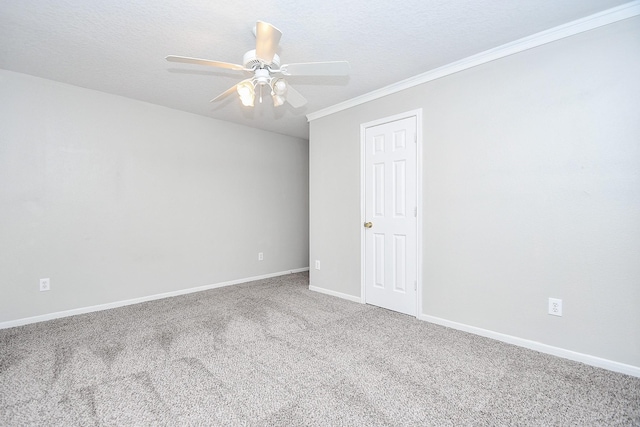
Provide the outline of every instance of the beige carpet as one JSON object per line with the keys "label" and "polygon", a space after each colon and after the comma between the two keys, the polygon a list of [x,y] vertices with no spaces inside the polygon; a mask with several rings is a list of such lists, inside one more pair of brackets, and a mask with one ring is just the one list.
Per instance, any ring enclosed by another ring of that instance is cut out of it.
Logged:
{"label": "beige carpet", "polygon": [[400,426],[497,425],[552,426],[640,425],[640,379],[599,369],[416,320],[412,317],[308,291],[308,274],[302,273],[11,329],[0,330],[0,426],[218,425],[281,426]]}

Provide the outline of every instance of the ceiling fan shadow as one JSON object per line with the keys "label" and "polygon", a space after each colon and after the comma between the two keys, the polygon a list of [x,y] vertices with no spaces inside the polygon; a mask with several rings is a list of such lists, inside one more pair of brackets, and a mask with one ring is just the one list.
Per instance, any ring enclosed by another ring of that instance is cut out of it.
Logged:
{"label": "ceiling fan shadow", "polygon": [[308,109],[307,105],[301,106],[297,108],[286,102],[284,105],[274,108],[274,119],[278,120],[279,119],[284,119],[288,113],[297,116],[306,114],[306,112]]}
{"label": "ceiling fan shadow", "polygon": [[210,106],[210,111],[217,111],[222,109],[226,107],[232,103],[237,101],[237,97],[229,96],[221,100],[210,103],[211,107]]}
{"label": "ceiling fan shadow", "polygon": [[255,108],[248,108],[243,106],[240,108],[242,116],[246,119],[251,120],[257,119],[260,117],[256,117],[256,114],[260,114],[261,112],[256,110],[259,110]]}
{"label": "ceiling fan shadow", "polygon": [[286,76],[287,81],[292,84],[309,85],[314,86],[318,85],[327,86],[347,86],[350,80],[350,76]]}

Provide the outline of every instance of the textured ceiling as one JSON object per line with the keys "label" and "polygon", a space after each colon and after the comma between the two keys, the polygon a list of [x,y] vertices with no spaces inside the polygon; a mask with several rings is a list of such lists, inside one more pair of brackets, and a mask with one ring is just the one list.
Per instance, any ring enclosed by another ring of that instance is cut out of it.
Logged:
{"label": "textured ceiling", "polygon": [[[446,0],[328,0],[309,2],[278,0],[152,0],[19,0],[0,1],[0,68],[32,75],[280,133],[308,138],[308,126],[305,115],[494,47],[624,3],[625,0]],[[294,109],[289,105],[274,108],[269,101],[251,108],[243,107],[235,95],[216,103],[208,101],[247,76],[242,72],[164,61],[169,53],[242,64],[242,55],[256,44],[252,29],[257,19],[272,23],[283,32],[278,53],[284,63],[347,60],[351,66],[350,77],[289,77],[287,81],[310,101],[305,107]]]}

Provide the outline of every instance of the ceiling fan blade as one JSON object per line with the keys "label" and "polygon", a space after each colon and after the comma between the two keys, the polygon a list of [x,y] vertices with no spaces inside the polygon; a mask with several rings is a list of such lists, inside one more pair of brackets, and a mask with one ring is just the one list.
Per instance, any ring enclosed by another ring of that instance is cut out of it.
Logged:
{"label": "ceiling fan blade", "polygon": [[228,89],[224,92],[209,101],[211,102],[215,102],[224,98],[236,91],[237,87],[237,84]]}
{"label": "ceiling fan blade", "polygon": [[170,55],[165,58],[167,61],[174,62],[186,63],[202,65],[224,68],[235,70],[245,70],[244,66],[237,64],[196,58]]}
{"label": "ceiling fan blade", "polygon": [[286,95],[286,101],[294,108],[298,108],[304,106],[307,102],[306,98],[296,90],[288,84]]}
{"label": "ceiling fan blade", "polygon": [[330,62],[319,62],[303,63],[285,64],[280,67],[280,72],[285,75],[298,76],[345,76],[349,75],[350,67],[348,61],[334,61]]}
{"label": "ceiling fan blade", "polygon": [[262,21],[257,21],[256,28],[256,58],[267,64],[271,64],[277,49],[282,34],[281,31],[272,25]]}

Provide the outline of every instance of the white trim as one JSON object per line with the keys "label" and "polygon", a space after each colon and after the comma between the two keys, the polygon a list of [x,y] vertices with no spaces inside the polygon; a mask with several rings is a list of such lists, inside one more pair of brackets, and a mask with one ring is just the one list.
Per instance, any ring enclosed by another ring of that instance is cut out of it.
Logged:
{"label": "white trim", "polygon": [[[377,126],[383,124],[414,117],[416,118],[416,189],[417,193],[416,198],[416,203],[418,211],[416,229],[416,242],[417,246],[416,255],[416,266],[417,270],[416,275],[417,286],[416,295],[416,318],[422,311],[422,169],[423,165],[422,160],[423,130],[423,108],[413,110],[387,117],[364,123],[360,125],[360,195],[361,224],[366,221],[365,214],[365,145],[366,139],[365,134],[367,128]],[[366,300],[365,295],[365,230],[361,225],[361,297],[363,304]]]}
{"label": "white trim", "polygon": [[352,302],[361,303],[365,302],[359,297],[346,294],[339,292],[326,289],[315,286],[310,285],[309,290],[336,297],[344,299]]}
{"label": "white trim", "polygon": [[543,353],[583,363],[589,365],[629,375],[636,377],[640,377],[640,367],[635,366],[622,363],[549,345],[538,342],[472,326],[428,315],[421,314],[418,318],[421,320],[462,331],[467,332],[533,350]]}
{"label": "white trim", "polygon": [[366,269],[365,260],[366,256],[365,239],[365,230],[362,225],[366,221],[365,216],[366,207],[364,194],[365,194],[366,183],[365,170],[366,166],[365,162],[366,124],[360,124],[360,192],[360,218],[361,216],[360,225],[360,254],[361,266],[360,277],[361,285],[360,296],[362,303],[366,303],[365,286],[366,286],[365,279]]}
{"label": "white trim", "polygon": [[307,114],[307,120],[311,121],[395,93],[464,70],[533,48],[623,20],[640,15],[640,0],[636,0],[556,27],[517,40],[426,72],[332,106]]}
{"label": "white trim", "polygon": [[423,146],[424,142],[423,137],[423,110],[421,108],[416,110],[416,124],[417,128],[416,141],[417,149],[416,153],[417,195],[416,203],[417,209],[417,222],[416,226],[417,240],[416,260],[417,274],[417,289],[416,293],[417,303],[417,313],[416,317],[423,312],[422,289],[423,289],[422,272],[423,256],[422,252],[423,248],[423,236],[422,232],[423,228],[423,181]]}
{"label": "white trim", "polygon": [[265,279],[300,272],[309,271],[309,267],[304,267],[285,271],[250,277],[185,289],[147,296],[109,303],[73,309],[41,315],[9,321],[0,322],[0,329],[4,329],[71,316],[116,308],[129,305],[187,294],[233,285]]}

